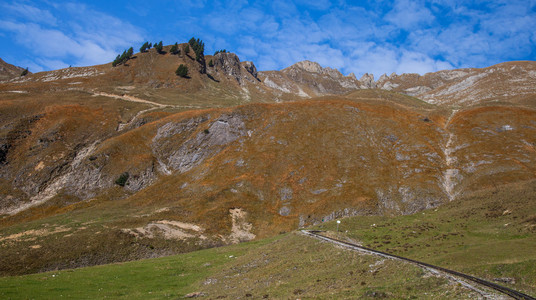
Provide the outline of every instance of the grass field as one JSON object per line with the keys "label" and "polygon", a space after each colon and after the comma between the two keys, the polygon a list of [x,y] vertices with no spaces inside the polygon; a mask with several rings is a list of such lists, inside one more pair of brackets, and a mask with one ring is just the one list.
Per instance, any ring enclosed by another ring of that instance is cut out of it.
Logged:
{"label": "grass field", "polygon": [[468,297],[475,296],[473,292],[443,278],[431,274],[411,265],[344,250],[295,233],[291,233],[273,238],[231,246],[211,249],[175,256],[124,263],[14,277],[0,278],[0,297],[4,299],[119,299],[176,299],[193,292],[201,293],[211,299],[224,298],[263,298],[280,299],[289,297],[335,299],[360,297],[391,296],[415,298],[425,293],[429,297]]}
{"label": "grass field", "polygon": [[[505,278],[507,282],[497,282],[519,290],[536,296],[536,210],[536,184],[533,182],[505,187],[499,190],[478,193],[449,203],[436,209],[424,211],[417,214],[393,218],[374,216],[365,216],[341,220],[339,237],[357,241],[367,247],[418,260],[477,276],[492,281]],[[336,231],[335,223],[328,223],[315,227],[319,229]]]}
{"label": "grass field", "polygon": [[[0,278],[0,298],[9,299],[108,298],[142,299],[179,298],[194,292],[203,293],[208,299],[227,298],[295,298],[350,299],[358,297],[435,298],[475,298],[477,294],[457,284],[408,264],[345,250],[292,232],[267,239],[162,258],[21,276]],[[493,281],[501,277],[511,282],[503,284],[532,295],[536,294],[536,254],[533,250],[536,243],[535,225],[536,205],[534,199],[536,183],[527,183],[507,187],[501,190],[480,193],[455,201],[436,209],[424,211],[413,215],[393,217],[363,216],[342,219],[338,234],[335,221],[315,226],[338,237],[360,243],[369,247],[468,273]]]}

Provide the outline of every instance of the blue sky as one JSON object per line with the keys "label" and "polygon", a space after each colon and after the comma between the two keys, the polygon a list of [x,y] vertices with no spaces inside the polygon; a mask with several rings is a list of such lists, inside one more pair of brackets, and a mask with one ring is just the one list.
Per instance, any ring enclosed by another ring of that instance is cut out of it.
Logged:
{"label": "blue sky", "polygon": [[207,54],[212,54],[215,50],[224,49],[238,54],[241,60],[252,60],[259,70],[279,70],[301,60],[311,60],[339,70],[345,75],[353,71],[358,77],[367,72],[379,76],[384,73],[423,73],[446,69],[472,67],[485,67],[501,62],[515,60],[536,60],[536,0],[480,1],[442,0],[420,1],[405,0],[353,1],[302,0],[288,1],[214,1],[194,0],[178,1],[138,0],[120,1],[98,0],[90,1],[8,0],[0,2],[0,57],[9,63],[28,68],[33,72],[56,69],[70,66],[85,66],[110,62],[121,52],[131,46],[137,51],[144,41],[156,42],[162,40],[167,44],[187,41],[193,36],[204,41]]}

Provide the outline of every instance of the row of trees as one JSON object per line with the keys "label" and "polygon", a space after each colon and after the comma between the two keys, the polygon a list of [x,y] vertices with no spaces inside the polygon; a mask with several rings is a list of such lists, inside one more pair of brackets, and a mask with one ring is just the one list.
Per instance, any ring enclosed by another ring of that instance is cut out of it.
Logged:
{"label": "row of trees", "polygon": [[133,53],[133,49],[131,46],[129,49],[124,51],[121,55],[117,55],[116,59],[114,60],[112,64],[113,66],[114,67],[127,61],[132,57]]}
{"label": "row of trees", "polygon": [[193,37],[189,40],[189,44],[197,57],[195,59],[199,62],[204,62],[204,43],[199,39],[200,38],[196,39]]}
{"label": "row of trees", "polygon": [[[197,38],[192,37],[182,50],[183,50],[185,54],[190,54],[190,46],[195,54],[195,60],[200,63],[202,67],[200,72],[205,74],[206,70],[204,52],[205,43],[198,38]],[[140,51],[142,53],[146,52],[153,47],[154,47],[158,54],[164,54],[163,47],[163,42],[162,41],[152,44],[153,43],[146,42],[141,46]],[[132,57],[133,53],[133,49],[132,47],[122,53],[122,54],[117,56],[112,65],[115,66],[114,67],[127,61]],[[180,64],[174,73],[179,76],[184,78],[188,78],[188,68],[185,64]],[[177,42],[171,47],[169,52],[173,55],[178,55],[182,52]],[[214,55],[220,53],[224,53],[228,52],[224,49],[216,51]],[[214,66],[212,59],[209,63],[210,68]]]}
{"label": "row of trees", "polygon": [[155,43],[154,47],[157,52],[157,53],[162,54],[164,54],[163,49],[163,43],[161,40],[159,43]]}
{"label": "row of trees", "polygon": [[163,54],[163,41],[161,41],[157,43],[155,41],[154,46],[152,43],[146,42],[141,46],[140,51],[141,52],[143,53],[146,52],[153,47],[154,47],[156,51],[160,54]]}
{"label": "row of trees", "polygon": [[152,47],[152,43],[146,42],[141,46],[140,51],[142,53],[143,53],[147,51]]}

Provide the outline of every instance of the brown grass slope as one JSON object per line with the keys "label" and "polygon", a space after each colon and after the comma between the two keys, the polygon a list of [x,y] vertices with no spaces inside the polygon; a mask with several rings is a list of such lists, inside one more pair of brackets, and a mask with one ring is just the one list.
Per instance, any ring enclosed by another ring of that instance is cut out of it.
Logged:
{"label": "brown grass slope", "polygon": [[[362,95],[356,93],[343,97],[327,97],[323,99],[282,104],[251,104],[232,108],[191,111],[174,114],[87,146],[81,150],[72,149],[74,158],[66,168],[47,161],[40,171],[37,166],[51,155],[47,149],[68,152],[62,142],[52,142],[38,154],[20,151],[28,156],[15,161],[25,161],[26,167],[18,168],[21,177],[39,181],[32,200],[45,199],[42,205],[2,219],[4,237],[53,224],[53,229],[68,218],[69,252],[58,252],[58,245],[42,239],[40,244],[28,237],[7,239],[3,245],[14,249],[39,245],[48,253],[70,253],[60,257],[50,254],[50,260],[35,264],[28,271],[100,263],[189,250],[268,236],[344,216],[379,214],[389,215],[409,214],[445,203],[462,195],[487,186],[534,179],[535,157],[532,149],[536,143],[535,127],[536,111],[518,107],[487,107],[459,112],[452,117],[410,98],[401,97],[407,104],[380,99],[372,100],[369,92]],[[100,239],[92,238],[92,248],[80,239],[92,231],[102,232]],[[130,175],[124,189],[113,182],[125,171]],[[108,246],[116,252],[103,258],[98,249]],[[57,170],[58,177],[49,178],[36,173],[50,174],[50,170]],[[31,193],[25,183],[13,189]],[[98,134],[90,127],[77,125],[80,130]],[[36,139],[31,135],[23,140],[30,146]],[[15,152],[9,152],[7,166],[11,167],[11,159]],[[75,132],[72,136],[84,137],[84,132]],[[87,110],[85,116],[98,119]],[[65,266],[65,259],[75,259]],[[15,256],[9,256],[9,261],[17,260]],[[79,115],[73,120],[84,121]]]}

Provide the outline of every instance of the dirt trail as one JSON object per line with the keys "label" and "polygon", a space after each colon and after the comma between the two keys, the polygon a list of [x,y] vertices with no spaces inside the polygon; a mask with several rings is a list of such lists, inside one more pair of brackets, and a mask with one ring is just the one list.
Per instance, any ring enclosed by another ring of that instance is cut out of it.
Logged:
{"label": "dirt trail", "polygon": [[103,92],[93,92],[94,97],[95,96],[102,96],[129,101],[134,102],[143,103],[159,107],[174,107],[170,105],[166,105],[159,103],[154,102],[147,100],[138,98],[133,96],[125,95],[126,94],[122,95],[111,94]]}
{"label": "dirt trail", "polygon": [[143,110],[139,111],[131,120],[126,123],[119,124],[117,130],[117,131],[121,131],[127,128],[134,122],[142,115],[147,112],[158,109],[162,108],[191,109],[198,109],[202,108],[201,106],[191,105],[168,105],[155,102],[124,94],[122,95],[112,94],[104,92],[91,92],[93,96],[101,96],[113,98],[115,99],[152,105],[153,107]]}

